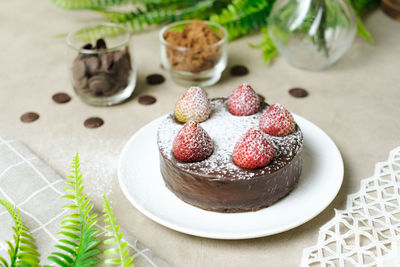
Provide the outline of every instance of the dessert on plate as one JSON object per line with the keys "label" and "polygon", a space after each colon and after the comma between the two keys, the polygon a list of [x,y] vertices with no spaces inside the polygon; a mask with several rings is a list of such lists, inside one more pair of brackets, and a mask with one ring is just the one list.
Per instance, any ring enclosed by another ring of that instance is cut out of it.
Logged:
{"label": "dessert on plate", "polygon": [[221,212],[234,212],[255,211],[269,206],[290,193],[296,185],[300,176],[302,167],[302,154],[303,134],[290,112],[283,106],[279,104],[270,105],[262,101],[249,84],[242,84],[227,98],[218,98],[208,99],[205,91],[198,87],[190,87],[178,100],[174,109],[174,113],[168,115],[161,123],[159,127],[157,140],[160,154],[160,170],[167,188],[183,201],[206,210]]}

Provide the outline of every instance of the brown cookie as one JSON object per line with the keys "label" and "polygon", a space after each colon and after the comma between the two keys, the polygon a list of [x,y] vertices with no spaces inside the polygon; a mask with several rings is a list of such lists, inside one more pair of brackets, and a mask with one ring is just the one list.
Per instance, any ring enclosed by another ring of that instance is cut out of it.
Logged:
{"label": "brown cookie", "polygon": [[38,118],[39,120],[39,114],[35,112],[26,112],[28,113],[24,113],[20,118],[21,121],[27,123],[29,123],[37,120]]}
{"label": "brown cookie", "polygon": [[85,44],[82,48],[82,49],[89,50],[93,48],[91,43],[89,43]]}
{"label": "brown cookie", "polygon": [[298,98],[302,98],[308,96],[308,94],[307,90],[306,90],[302,88],[296,87],[298,88],[293,88],[289,90],[289,94],[294,97]]}
{"label": "brown cookie", "polygon": [[99,49],[106,49],[107,47],[104,39],[101,38],[96,41],[96,47],[94,48]]}
{"label": "brown cookie", "polygon": [[68,94],[64,93],[57,93],[52,96],[53,101],[60,104],[69,102],[71,99],[71,98]]}
{"label": "brown cookie", "polygon": [[231,68],[230,73],[233,76],[243,76],[248,74],[249,72],[248,68],[242,65],[236,65]]}
{"label": "brown cookie", "polygon": [[89,73],[89,74],[93,74],[99,68],[100,62],[97,56],[91,56],[85,59],[85,61],[86,67]]}
{"label": "brown cookie", "polygon": [[152,96],[148,95],[143,95],[145,96],[140,96],[138,100],[139,103],[143,105],[150,105],[156,102],[156,98]]}
{"label": "brown cookie", "polygon": [[104,123],[103,119],[102,119],[98,117],[91,117],[87,119],[84,122],[84,126],[87,128],[97,128],[103,125]]}
{"label": "brown cookie", "polygon": [[100,73],[100,74],[93,76],[88,80],[89,89],[96,95],[100,96],[103,95],[108,92],[111,88],[111,77],[103,73]]}
{"label": "brown cookie", "polygon": [[163,83],[165,80],[164,76],[160,74],[151,74],[146,77],[147,84],[148,83],[150,85],[155,85]]}

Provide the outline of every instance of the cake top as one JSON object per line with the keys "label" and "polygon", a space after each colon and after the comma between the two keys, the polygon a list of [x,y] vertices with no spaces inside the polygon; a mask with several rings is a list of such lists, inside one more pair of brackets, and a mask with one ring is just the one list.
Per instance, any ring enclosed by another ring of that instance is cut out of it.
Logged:
{"label": "cake top", "polygon": [[212,112],[210,118],[199,125],[209,134],[214,143],[214,151],[211,156],[204,160],[199,162],[181,162],[175,158],[172,151],[173,141],[179,130],[182,128],[183,124],[176,121],[174,114],[168,115],[161,123],[158,132],[158,146],[163,157],[171,161],[179,168],[184,171],[203,176],[215,177],[222,180],[227,179],[249,179],[275,172],[283,167],[293,159],[302,146],[303,134],[297,125],[294,132],[284,137],[278,137],[265,134],[266,139],[274,146],[275,155],[272,161],[265,167],[258,169],[252,170],[240,168],[233,163],[232,156],[232,152],[236,143],[241,136],[251,128],[259,129],[259,123],[262,115],[268,107],[267,103],[262,102],[257,113],[247,116],[234,116],[229,112],[226,98],[215,98],[210,100],[211,108]]}

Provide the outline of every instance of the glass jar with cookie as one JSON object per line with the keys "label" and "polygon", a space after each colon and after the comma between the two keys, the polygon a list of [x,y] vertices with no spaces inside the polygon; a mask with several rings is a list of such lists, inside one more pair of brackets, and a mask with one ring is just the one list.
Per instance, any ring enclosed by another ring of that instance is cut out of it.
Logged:
{"label": "glass jar with cookie", "polygon": [[[67,38],[67,43],[70,48],[72,63],[70,68],[72,85],[77,95],[85,102],[92,105],[103,106],[118,104],[124,101],[130,97],[135,87],[136,81],[136,72],[130,50],[130,44],[131,34],[125,27],[114,24],[104,24],[96,26],[92,26],[70,33]],[[96,34],[87,35],[88,29],[93,32],[94,27]]]}

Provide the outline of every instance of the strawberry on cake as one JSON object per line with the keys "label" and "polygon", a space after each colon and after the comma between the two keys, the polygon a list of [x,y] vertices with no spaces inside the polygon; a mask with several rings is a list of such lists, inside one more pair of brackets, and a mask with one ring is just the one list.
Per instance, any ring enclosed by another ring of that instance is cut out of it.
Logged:
{"label": "strawberry on cake", "polygon": [[291,192],[297,183],[301,173],[303,135],[290,112],[283,106],[279,104],[268,105],[260,100],[257,94],[249,84],[242,84],[232,92],[229,98],[218,98],[208,99],[205,91],[198,87],[191,87],[178,99],[173,113],[167,116],[162,122],[158,131],[158,145],[160,153],[160,170],[166,186],[178,197],[188,203],[206,210],[222,212],[232,212],[255,211],[271,205]]}

